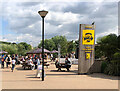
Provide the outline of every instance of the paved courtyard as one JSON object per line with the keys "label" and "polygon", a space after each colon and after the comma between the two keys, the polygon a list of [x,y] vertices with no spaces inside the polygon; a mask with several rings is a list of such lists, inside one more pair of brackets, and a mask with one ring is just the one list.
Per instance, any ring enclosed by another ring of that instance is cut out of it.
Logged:
{"label": "paved courtyard", "polygon": [[[2,77],[2,89],[118,89],[118,77],[112,76],[108,76],[100,73],[96,73],[89,75],[77,75],[77,65],[72,65],[70,72],[65,71],[59,72],[57,72],[54,64],[52,63],[50,63],[50,67],[48,68],[45,67],[45,72],[46,74],[45,81],[41,81],[41,78],[35,78],[36,70],[23,70],[21,66],[22,65],[17,65],[15,71],[13,72],[12,73],[9,67],[9,69],[5,68],[6,69],[1,69]],[[62,69],[65,70],[67,69]]]}

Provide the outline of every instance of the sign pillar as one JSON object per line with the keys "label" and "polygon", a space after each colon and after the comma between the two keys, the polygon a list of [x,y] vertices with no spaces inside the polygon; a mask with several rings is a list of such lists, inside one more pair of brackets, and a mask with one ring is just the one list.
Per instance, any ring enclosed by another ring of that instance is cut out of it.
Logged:
{"label": "sign pillar", "polygon": [[95,40],[95,25],[81,24],[80,24],[79,39],[79,51],[78,66],[78,74],[82,74],[91,73],[89,72],[91,67],[94,62],[94,54]]}

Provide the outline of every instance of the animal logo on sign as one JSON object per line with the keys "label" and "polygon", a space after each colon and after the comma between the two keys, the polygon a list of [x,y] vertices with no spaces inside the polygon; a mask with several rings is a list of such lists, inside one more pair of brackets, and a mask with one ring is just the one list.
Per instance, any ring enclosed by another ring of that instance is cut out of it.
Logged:
{"label": "animal logo on sign", "polygon": [[89,42],[93,40],[92,34],[90,33],[86,33],[84,39],[86,42]]}

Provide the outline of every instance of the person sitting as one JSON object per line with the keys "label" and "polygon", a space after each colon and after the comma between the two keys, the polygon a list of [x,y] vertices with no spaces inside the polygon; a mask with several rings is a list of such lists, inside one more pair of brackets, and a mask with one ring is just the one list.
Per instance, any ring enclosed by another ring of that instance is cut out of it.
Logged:
{"label": "person sitting", "polygon": [[70,66],[71,68],[71,64],[70,59],[69,61],[67,56],[65,59],[65,66],[67,69],[68,72],[69,70]]}
{"label": "person sitting", "polygon": [[32,70],[36,69],[35,68],[35,64],[34,66],[33,62],[31,58],[28,58],[28,65],[30,65]]}
{"label": "person sitting", "polygon": [[58,60],[57,59],[55,63],[56,67],[57,68],[59,69],[56,71],[61,71],[61,66]]}

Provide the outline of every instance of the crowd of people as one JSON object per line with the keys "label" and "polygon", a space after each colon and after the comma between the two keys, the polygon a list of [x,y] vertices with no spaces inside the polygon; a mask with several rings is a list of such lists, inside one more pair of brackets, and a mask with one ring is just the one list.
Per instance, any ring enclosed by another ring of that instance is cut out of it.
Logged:
{"label": "crowd of people", "polygon": [[12,72],[13,72],[15,65],[18,65],[24,63],[28,63],[28,65],[30,65],[32,69],[35,68],[33,69],[37,69],[37,65],[41,64],[40,63],[41,58],[37,57],[36,55],[34,56],[22,56],[20,57],[16,54],[15,54],[11,56],[9,55],[3,55],[0,57],[1,67],[3,70],[5,67],[5,62],[6,64],[6,68],[11,68]]}
{"label": "crowd of people", "polygon": [[0,57],[1,63],[1,68],[3,68],[4,70],[5,64],[6,62],[6,68],[9,68],[10,67],[13,73],[13,71],[16,63],[17,65],[18,63],[18,55],[11,55],[13,56],[7,55],[3,55]]}
{"label": "crowd of people", "polygon": [[[25,63],[29,65],[32,70],[39,68],[38,67],[42,62],[41,63],[42,59],[41,56],[34,55],[30,56],[18,56],[17,54],[9,55],[4,55],[6,54],[0,56],[1,68],[5,69],[4,68],[6,63],[6,68],[11,68],[12,73],[13,72],[15,67],[15,65],[17,65]],[[65,63],[67,67],[69,64],[69,58],[73,58],[73,57],[70,53],[69,55],[63,56],[61,56],[61,58],[65,58]],[[57,57],[51,56],[50,59],[51,57],[51,61],[56,61],[57,65],[58,64],[60,63],[58,62]]]}
{"label": "crowd of people", "polygon": [[22,63],[26,63],[31,66],[31,69],[37,69],[37,67],[41,62],[41,58],[35,55],[36,56],[24,56],[26,57],[22,56],[22,58],[20,60],[21,65]]}

